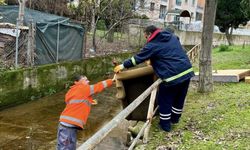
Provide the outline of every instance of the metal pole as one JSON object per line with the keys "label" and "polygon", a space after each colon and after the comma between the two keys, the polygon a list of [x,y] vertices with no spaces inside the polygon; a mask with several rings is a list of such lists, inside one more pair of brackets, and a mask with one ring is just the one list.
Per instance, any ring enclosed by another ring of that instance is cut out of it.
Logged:
{"label": "metal pole", "polygon": [[30,19],[29,24],[28,38],[28,42],[27,55],[27,65],[30,66],[31,66],[31,49],[32,35],[32,29],[33,31],[32,26],[32,22]]}
{"label": "metal pole", "polygon": [[34,57],[35,51],[34,53],[35,49],[35,29],[33,20],[32,18],[31,26],[32,30],[31,35],[32,42],[31,40],[31,66],[34,66]]}
{"label": "metal pole", "polygon": [[58,59],[59,55],[58,57],[59,51],[59,40],[60,32],[59,34],[60,30],[60,24],[58,19],[58,26],[57,39],[57,44],[56,57],[56,63],[58,63]]}
{"label": "metal pole", "polygon": [[77,149],[78,150],[90,150],[92,149],[106,137],[112,130],[114,128],[124,119],[138,106],[144,101],[154,88],[158,88],[157,87],[162,81],[163,80],[159,79],[156,81],[148,88],[128,106],[116,116],[100,130],[97,132],[90,138]]}
{"label": "metal pole", "polygon": [[19,20],[17,17],[16,26],[16,46],[15,59],[15,68],[19,67],[18,66],[18,44],[19,32],[18,34],[19,30]]}

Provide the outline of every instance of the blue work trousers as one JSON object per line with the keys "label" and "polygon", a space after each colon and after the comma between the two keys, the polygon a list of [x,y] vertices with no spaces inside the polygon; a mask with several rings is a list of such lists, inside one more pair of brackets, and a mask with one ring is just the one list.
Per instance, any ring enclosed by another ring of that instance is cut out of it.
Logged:
{"label": "blue work trousers", "polygon": [[158,100],[159,110],[160,124],[162,127],[166,127],[168,131],[169,128],[170,130],[170,123],[178,123],[181,116],[185,99],[188,89],[190,81],[190,79],[175,85],[169,86],[165,83],[167,82],[163,82],[159,85]]}
{"label": "blue work trousers", "polygon": [[76,150],[77,133],[77,129],[72,127],[68,127],[64,126],[59,123],[58,129],[57,140],[57,150]]}

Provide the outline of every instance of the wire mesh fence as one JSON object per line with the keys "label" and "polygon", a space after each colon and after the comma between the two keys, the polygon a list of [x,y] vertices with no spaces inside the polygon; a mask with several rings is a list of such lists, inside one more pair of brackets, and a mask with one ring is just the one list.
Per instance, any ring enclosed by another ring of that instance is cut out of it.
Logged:
{"label": "wire mesh fence", "polygon": [[[130,19],[129,21],[125,22],[124,22],[120,25],[119,26],[112,29],[107,29],[106,27],[98,28],[97,27],[95,39],[94,40],[96,44],[96,49],[94,48],[93,41],[93,34],[89,34],[87,35],[86,46],[86,50],[85,57],[88,57],[92,55],[105,55],[107,54],[120,52],[127,51],[134,51],[139,49],[144,46],[145,42],[146,44],[146,40],[144,37],[144,33],[143,31],[146,26],[150,25],[154,25],[160,28],[164,28],[164,24],[159,22],[151,21],[143,19]],[[90,31],[90,28],[86,30]]]}
{"label": "wire mesh fence", "polygon": [[[138,50],[143,47],[146,42],[143,31],[146,26],[154,24],[158,27],[163,28],[163,25],[148,21],[142,20],[131,20],[128,22],[126,22],[119,26],[112,29],[112,30],[104,28],[100,29],[98,27],[94,37],[93,32],[89,32],[91,29],[85,29],[83,44],[82,51],[82,59],[87,57],[91,57],[103,55],[108,55],[112,53],[118,53],[130,51],[134,51]],[[35,65],[35,60],[44,56],[36,54],[36,41],[35,37],[37,32],[34,22],[30,22],[29,27],[18,27],[18,28],[14,25],[4,24],[6,25],[0,25],[0,68],[4,68],[25,67],[29,67]],[[55,45],[63,40],[66,38],[59,38],[53,39]],[[243,46],[250,45],[250,41],[244,41]],[[58,49],[59,55],[66,56],[66,53],[60,53],[60,48]],[[70,54],[70,50],[68,50],[67,55]],[[96,47],[92,44],[95,43]],[[71,56],[67,56],[68,59]],[[69,60],[75,60],[73,58]],[[51,63],[57,63],[56,61]],[[18,31],[18,34],[15,32]],[[18,40],[15,38],[18,37]]]}
{"label": "wire mesh fence", "polygon": [[[2,30],[6,31],[4,35],[2,31],[1,33],[0,40],[1,45],[0,50],[1,58],[0,63],[1,61],[1,67],[4,68],[12,68],[16,67],[15,64],[16,64],[20,67],[25,67],[28,65],[27,60],[27,53],[28,39],[29,29],[23,27],[19,29],[9,25],[5,25],[6,28],[2,28]],[[17,36],[17,40],[16,38]]]}
{"label": "wire mesh fence", "polygon": [[[136,50],[144,45],[145,41],[144,37],[143,36],[143,26],[138,25],[134,25],[127,23],[119,27],[109,30],[111,29],[98,29],[96,30],[96,34],[94,37],[93,34],[89,32],[87,35],[86,46],[85,57],[88,57],[94,55],[106,55],[112,53],[124,52],[128,51],[132,51]],[[95,41],[96,47],[94,46],[93,41]]]}

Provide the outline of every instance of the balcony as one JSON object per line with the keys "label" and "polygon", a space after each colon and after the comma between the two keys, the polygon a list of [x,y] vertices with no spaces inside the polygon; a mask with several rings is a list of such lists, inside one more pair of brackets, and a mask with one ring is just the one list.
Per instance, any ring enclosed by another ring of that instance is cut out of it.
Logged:
{"label": "balcony", "polygon": [[202,6],[197,6],[196,11],[202,13],[204,11],[204,7]]}

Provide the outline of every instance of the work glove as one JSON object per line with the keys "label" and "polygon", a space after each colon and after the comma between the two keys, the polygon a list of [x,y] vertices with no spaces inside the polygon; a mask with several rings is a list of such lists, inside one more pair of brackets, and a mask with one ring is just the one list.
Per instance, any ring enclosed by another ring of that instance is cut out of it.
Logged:
{"label": "work glove", "polygon": [[123,64],[119,64],[121,65],[117,65],[114,69],[114,72],[117,73],[118,73],[122,70],[124,69],[124,65]]}
{"label": "work glove", "polygon": [[149,60],[147,60],[145,61],[146,65],[151,65],[151,61]]}
{"label": "work glove", "polygon": [[93,99],[91,103],[93,105],[97,105],[98,103],[99,102],[95,99]]}
{"label": "work glove", "polygon": [[116,80],[116,74],[115,74],[112,80],[114,83]]}

